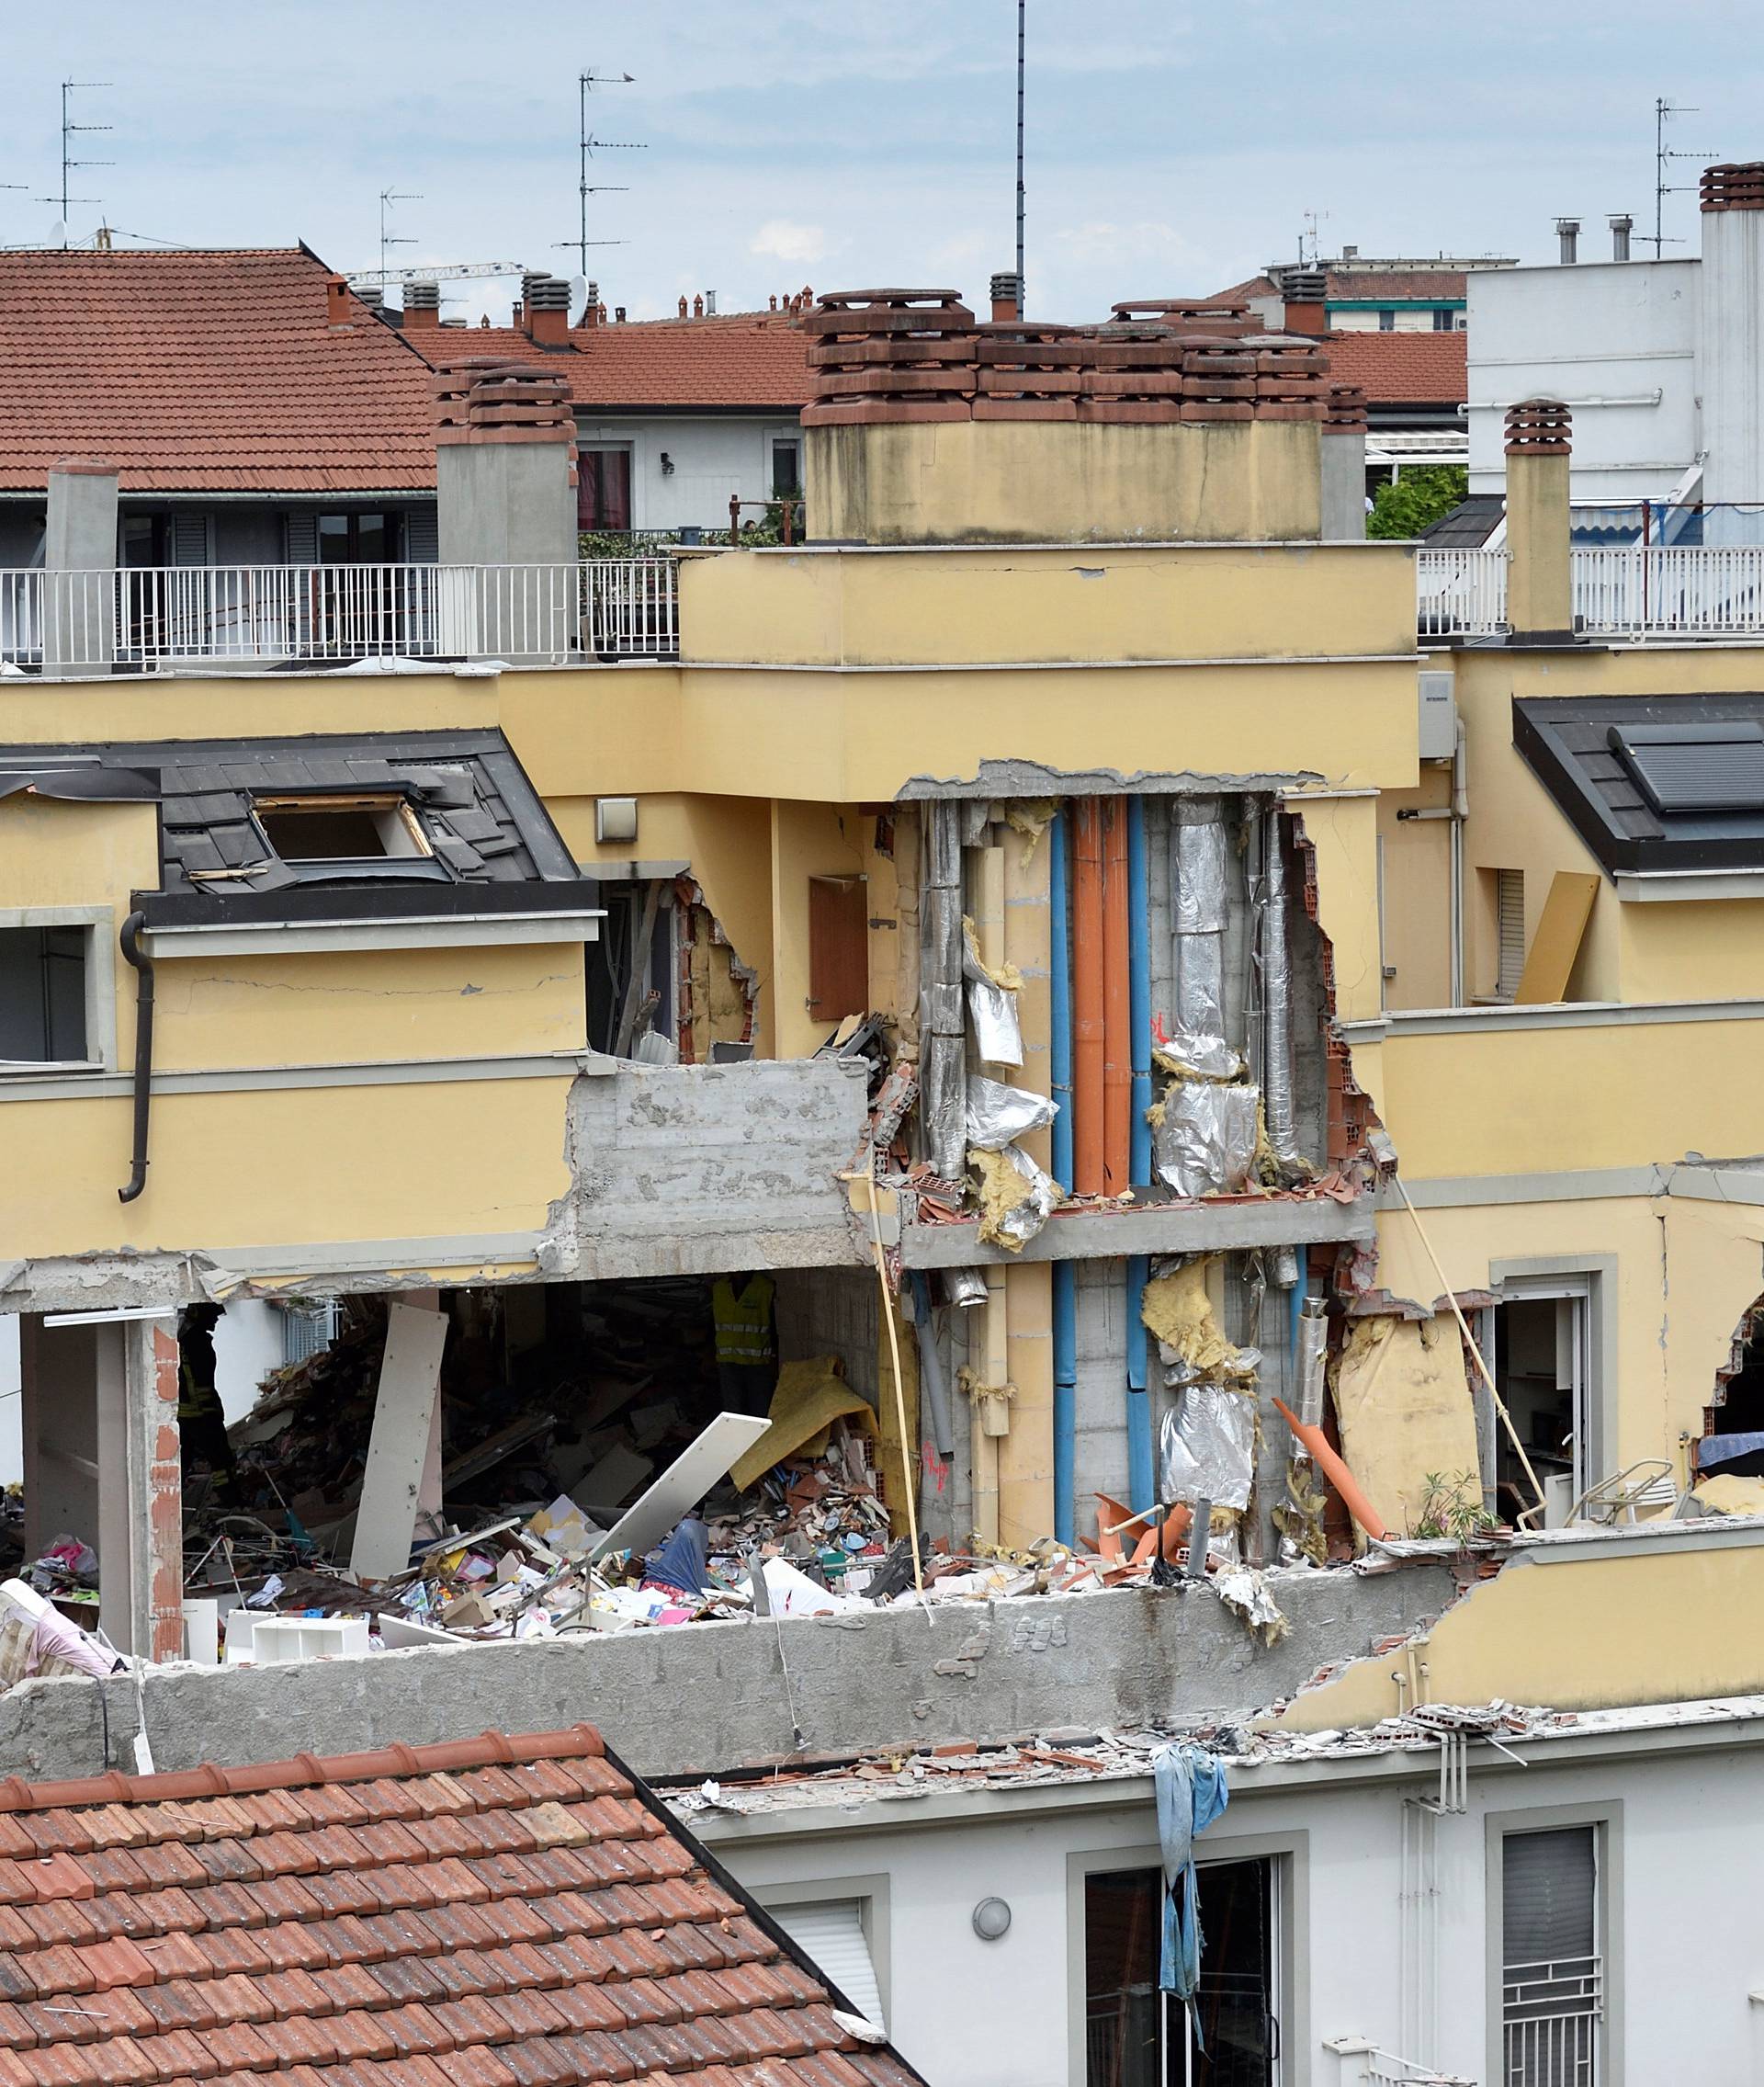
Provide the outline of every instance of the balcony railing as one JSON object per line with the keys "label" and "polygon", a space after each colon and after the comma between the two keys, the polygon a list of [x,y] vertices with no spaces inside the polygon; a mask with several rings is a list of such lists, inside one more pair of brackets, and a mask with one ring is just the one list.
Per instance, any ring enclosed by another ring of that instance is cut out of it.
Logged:
{"label": "balcony railing", "polygon": [[0,570],[0,663],[52,673],[179,669],[220,664],[344,664],[370,659],[503,661],[525,664],[675,656],[679,647],[674,561],[637,557],[551,565],[309,565],[144,568],[84,572]]}
{"label": "balcony railing", "polygon": [[1504,1967],[1502,2015],[1504,2087],[1599,2087],[1599,2031],[1603,2010],[1601,1959],[1596,1956]]}
{"label": "balcony railing", "polygon": [[[1592,635],[1641,640],[1652,637],[1728,638],[1764,635],[1764,545],[1672,547],[1632,545],[1577,549],[1571,552],[1572,606],[1577,627]],[[1418,629],[1422,638],[1498,634],[1507,628],[1508,553],[1503,550],[1421,550],[1417,553]]]}

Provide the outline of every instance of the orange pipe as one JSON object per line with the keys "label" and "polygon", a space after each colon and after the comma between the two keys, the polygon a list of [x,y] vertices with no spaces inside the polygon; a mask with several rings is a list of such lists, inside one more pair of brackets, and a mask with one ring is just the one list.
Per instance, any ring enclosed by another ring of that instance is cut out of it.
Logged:
{"label": "orange pipe", "polygon": [[1104,1098],[1105,1069],[1105,1032],[1102,868],[1099,800],[1089,798],[1077,800],[1074,812],[1072,917],[1073,1004],[1073,1189],[1081,1196],[1105,1193]]}
{"label": "orange pipe", "polygon": [[1102,805],[1102,959],[1105,1028],[1103,1117],[1105,1194],[1122,1194],[1129,1185],[1131,1135],[1131,1067],[1128,845],[1126,806],[1124,799],[1113,799]]}
{"label": "orange pipe", "polygon": [[1277,1396],[1272,1401],[1290,1427],[1294,1435],[1321,1469],[1354,1519],[1369,1537],[1380,1539],[1387,1537],[1388,1530],[1352,1477],[1343,1460],[1331,1446],[1320,1428],[1301,1423]]}

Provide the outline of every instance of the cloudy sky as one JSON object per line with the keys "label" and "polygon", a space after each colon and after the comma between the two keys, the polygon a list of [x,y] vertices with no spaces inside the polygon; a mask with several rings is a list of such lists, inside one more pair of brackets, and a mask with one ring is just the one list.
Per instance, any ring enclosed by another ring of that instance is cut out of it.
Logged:
{"label": "cloudy sky", "polygon": [[[109,82],[74,96],[76,119],[113,128],[80,138],[81,155],[116,163],[75,175],[70,228],[84,238],[103,215],[125,233],[190,245],[309,244],[338,267],[377,266],[381,189],[413,193],[395,208],[396,263],[502,260],[575,273],[577,74],[585,67],[636,79],[596,94],[595,128],[645,148],[599,153],[592,179],[629,188],[593,198],[594,237],[623,240],[589,255],[605,298],[639,316],[672,311],[677,295],[712,288],[726,310],[763,303],[769,291],[894,282],[954,285],[978,298],[1012,247],[1015,0],[672,0],[646,6],[470,0],[4,0],[6,114],[1,141],[0,243],[45,243],[56,221],[62,78]],[[1553,218],[1580,215],[1599,253],[1607,212],[1628,209],[1651,231],[1655,95],[1697,107],[1673,128],[1679,144],[1724,157],[1763,157],[1761,0],[1029,0],[1028,268],[1032,308],[1052,318],[1096,318],[1114,298],[1209,292],[1295,249],[1310,211],[1326,252],[1553,255]],[[503,310],[509,286],[466,284],[452,311]],[[1695,238],[1694,198],[1668,197],[1666,231]]]}

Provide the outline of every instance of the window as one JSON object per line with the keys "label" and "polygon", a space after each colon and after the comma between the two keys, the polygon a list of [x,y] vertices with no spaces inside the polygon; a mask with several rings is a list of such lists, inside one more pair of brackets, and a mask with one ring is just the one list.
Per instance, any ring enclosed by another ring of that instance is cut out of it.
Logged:
{"label": "window", "polygon": [[432,849],[413,809],[400,794],[388,792],[351,797],[256,797],[253,807],[268,845],[285,862],[363,859],[431,855]]}
{"label": "window", "polygon": [[131,516],[122,518],[119,530],[119,563],[129,569],[163,567],[170,562],[167,553],[167,522],[164,516]]}
{"label": "window", "polygon": [[0,1068],[89,1063],[87,977],[92,931],[78,925],[0,926]]}
{"label": "window", "polygon": [[808,887],[809,987],[808,1007],[813,1019],[838,1022],[849,1015],[865,1014],[868,1006],[867,888],[863,877],[810,877]]}
{"label": "window", "polygon": [[1382,309],[1377,313],[1377,329],[1382,332],[1396,331],[1396,316],[1395,309]]}
{"label": "window", "polygon": [[1158,1868],[1093,1872],[1084,1877],[1085,2087],[1161,2087],[1165,2080],[1192,2079],[1196,2087],[1274,2087],[1280,2077],[1276,1862],[1261,1859],[1202,1864],[1199,1870],[1203,1943],[1194,2048],[1184,2050],[1187,2029],[1181,2002],[1164,1998],[1158,1986],[1163,1877]]}
{"label": "window", "polygon": [[774,499],[797,498],[801,493],[800,442],[790,439],[778,439],[772,442],[771,495]]}
{"label": "window", "polygon": [[1435,308],[1432,314],[1432,327],[1435,332],[1456,330],[1456,314],[1449,308]]}
{"label": "window", "polygon": [[1503,2087],[1600,2087],[1603,2005],[1603,1953],[1600,1867],[1601,1827],[1589,1823],[1539,1831],[1507,1832],[1500,1843],[1501,2046]]}
{"label": "window", "polygon": [[827,1978],[866,2019],[879,2026],[886,2026],[879,1984],[866,1931],[867,1900],[857,1898],[781,1904],[770,1909],[774,1919]]}
{"label": "window", "polygon": [[400,517],[395,514],[367,513],[347,515],[319,515],[316,525],[317,561],[322,564],[343,563],[388,563],[398,562]]}
{"label": "window", "polygon": [[578,525],[581,529],[604,532],[631,529],[631,452],[628,447],[581,448],[578,459]]}
{"label": "window", "polygon": [[[1592,1277],[1551,1276],[1501,1280],[1501,1300],[1493,1312],[1492,1364],[1500,1395],[1546,1495],[1545,1526],[1556,1526],[1603,1473],[1600,1460],[1593,1386],[1591,1321]],[[1478,1419],[1492,1457],[1498,1511],[1509,1517],[1536,1503],[1506,1431],[1494,1431],[1492,1414]]]}

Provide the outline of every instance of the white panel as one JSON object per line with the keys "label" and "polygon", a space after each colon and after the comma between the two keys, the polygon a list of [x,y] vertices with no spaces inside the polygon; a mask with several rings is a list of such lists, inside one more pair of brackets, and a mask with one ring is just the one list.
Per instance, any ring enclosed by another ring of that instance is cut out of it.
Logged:
{"label": "white panel", "polygon": [[439,1389],[439,1372],[448,1323],[443,1312],[391,1302],[388,1307],[388,1327],[350,1571],[358,1578],[383,1580],[407,1566]]}
{"label": "white panel", "polygon": [[767,1909],[774,1918],[836,1987],[869,2021],[886,2027],[877,1979],[863,1925],[863,1900],[844,1900],[804,1903]]}

